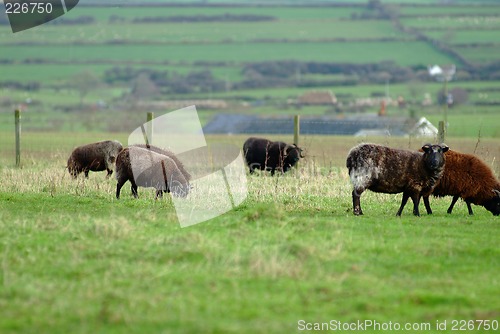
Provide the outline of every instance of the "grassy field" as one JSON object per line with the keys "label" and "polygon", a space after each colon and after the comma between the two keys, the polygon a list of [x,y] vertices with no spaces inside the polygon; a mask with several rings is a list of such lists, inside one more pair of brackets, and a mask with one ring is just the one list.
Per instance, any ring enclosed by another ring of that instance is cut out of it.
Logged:
{"label": "grassy field", "polygon": [[[38,331],[55,333],[124,332],[213,333],[297,333],[299,321],[314,322],[373,320],[381,322],[429,324],[435,332],[436,321],[500,319],[500,305],[498,300],[500,255],[496,237],[499,231],[498,219],[482,208],[475,207],[475,216],[469,218],[464,204],[459,201],[452,216],[445,214],[450,198],[432,200],[434,216],[412,217],[409,204],[401,218],[394,217],[401,195],[365,193],[362,198],[365,216],[353,217],[350,194],[351,188],[343,162],[349,148],[361,139],[336,137],[303,137],[308,157],[296,171],[282,177],[250,176],[248,197],[240,207],[211,221],[183,229],[179,227],[172,202],[168,199],[155,201],[151,190],[140,188],[140,199],[134,200],[126,186],[121,200],[114,199],[115,181],[97,172],[87,180],[72,181],[62,166],[71,149],[78,143],[109,138],[109,134],[66,135],[53,134],[27,137],[30,147],[19,170],[4,160],[0,165],[0,284],[1,333]],[[477,148],[474,140],[454,139],[448,145],[478,154],[493,167],[497,166],[500,153],[494,140],[482,140]],[[420,140],[371,138],[376,141],[396,147],[420,147]],[[210,142],[224,141],[240,145],[244,137],[207,137]],[[127,134],[116,134],[114,138],[124,140]],[[6,158],[5,149],[0,147],[2,157]]]}
{"label": "grassy field", "polygon": [[[0,28],[0,42],[3,46],[2,59],[20,62],[27,58],[70,60],[76,68],[96,67],[95,73],[102,73],[103,64],[117,64],[129,62],[153,62],[157,65],[166,62],[183,62],[182,66],[192,66],[195,61],[226,61],[239,63],[251,61],[292,59],[337,62],[375,62],[390,59],[401,65],[408,65],[457,62],[452,58],[433,49],[431,45],[411,41],[414,37],[399,32],[389,20],[353,20],[351,16],[364,14],[368,9],[361,7],[295,7],[291,6],[251,7],[228,7],[127,7],[94,7],[82,6],[66,15],[67,20],[89,15],[97,20],[94,24],[86,25],[79,24],[66,26],[48,25],[13,35],[6,25]],[[438,29],[453,29],[453,37],[446,42],[453,43],[495,43],[498,28],[498,6],[480,6],[469,3],[468,6],[438,7],[433,6],[409,7],[401,3],[397,11],[405,16],[401,19],[403,25],[428,31],[430,36],[446,34]],[[242,15],[264,15],[275,17],[274,21],[265,22],[165,23],[139,24],[131,23],[134,18],[162,16],[176,16],[219,15],[223,14]],[[466,59],[479,62],[496,60],[494,50],[474,47],[463,51]],[[45,74],[52,65],[48,63],[48,70],[33,73],[33,78],[45,78]],[[273,43],[258,43],[262,39],[272,39],[287,40]],[[403,41],[388,43],[377,39],[397,38]],[[108,21],[111,16],[122,17],[125,21]],[[347,42],[317,42],[345,38]],[[374,41],[360,44],[359,39]],[[2,65],[2,71],[11,72]],[[231,80],[237,79],[237,76],[231,76]]]}
{"label": "grassy field", "polygon": [[[2,49],[0,68],[3,81],[29,82],[36,81],[42,84],[42,91],[33,93],[0,90],[0,99],[16,100],[19,95],[36,95],[46,111],[78,99],[77,91],[54,92],[46,87],[53,84],[65,85],[71,82],[74,75],[83,71],[91,71],[103,80],[105,71],[117,66],[168,71],[171,76],[176,74],[185,75],[193,71],[208,70],[218,79],[230,84],[244,80],[243,67],[250,62],[280,60],[331,62],[373,63],[390,60],[401,66],[426,66],[430,64],[456,63],[460,72],[460,60],[435,48],[430,42],[416,41],[414,36],[401,32],[391,20],[356,19],[369,12],[366,6],[320,7],[282,6],[233,6],[199,7],[195,6],[149,7],[113,6],[107,7],[80,6],[66,15],[65,19],[75,19],[81,16],[92,16],[96,21],[92,24],[57,25],[51,24],[14,34],[5,25],[0,27],[0,45]],[[488,2],[482,5],[465,1],[459,6],[426,6],[426,1],[419,2],[421,6],[411,6],[403,1],[398,5],[392,5],[401,16],[400,20],[403,26],[417,28],[423,33],[448,45],[466,59],[478,65],[497,60],[498,6]],[[274,21],[252,22],[203,22],[134,24],[132,19],[159,16],[211,16],[224,14],[239,15],[265,15],[273,17]],[[286,88],[282,89],[265,89],[197,94],[194,98],[246,96],[279,99],[282,91],[288,94],[302,89]],[[347,92],[353,96],[369,96],[374,93],[384,92],[384,87],[375,85],[362,85],[354,87],[332,87],[335,93]],[[101,100],[111,105],[117,97],[116,92],[127,93],[131,87],[116,87],[110,95],[108,89],[100,87],[99,92],[92,92],[86,100],[91,103]],[[408,100],[408,89],[392,85],[393,99],[399,89]],[[164,96],[173,99],[193,98],[192,95]],[[486,84],[498,87],[498,80]],[[304,79],[324,79],[305,75]],[[113,15],[124,20],[109,20]],[[468,87],[477,83],[466,82]]]}
{"label": "grassy field", "polygon": [[[303,19],[298,26],[296,20],[288,20],[265,22],[231,22],[225,23],[217,22],[181,24],[177,23],[164,23],[160,26],[145,23],[139,24],[122,23],[118,24],[97,24],[86,27],[76,27],[72,29],[67,29],[64,34],[60,34],[60,27],[56,26],[43,27],[42,31],[37,31],[37,38],[30,33],[12,37],[8,35],[10,43],[23,43],[35,41],[39,43],[64,44],[73,43],[89,44],[98,43],[102,44],[116,40],[126,44],[171,43],[194,43],[201,44],[227,42],[249,42],[266,39],[309,40],[329,40],[342,38],[357,39],[399,38],[406,37],[401,33],[394,30],[390,22],[381,22],[373,20],[365,20],[362,25],[355,21],[341,21],[329,19]],[[56,34],[59,38],[53,38]]]}
{"label": "grassy field", "polygon": [[78,62],[83,59],[87,62],[101,62],[111,64],[144,63],[193,62],[202,61],[215,62],[220,61],[238,63],[257,61],[291,60],[328,62],[332,60],[332,54],[338,62],[364,63],[371,62],[380,62],[386,60],[388,53],[393,53],[393,60],[402,65],[415,65],[421,62],[428,63],[448,63],[454,61],[450,57],[440,53],[426,43],[417,41],[409,42],[396,41],[383,43],[375,42],[371,46],[369,42],[333,43],[314,42],[278,43],[225,43],[213,45],[193,44],[171,45],[136,45],[132,48],[128,45],[78,45],[70,47],[55,45],[48,48],[43,45],[24,47],[5,47],[2,52],[2,59],[14,60],[20,57],[25,58],[52,60],[56,59],[61,62]]}

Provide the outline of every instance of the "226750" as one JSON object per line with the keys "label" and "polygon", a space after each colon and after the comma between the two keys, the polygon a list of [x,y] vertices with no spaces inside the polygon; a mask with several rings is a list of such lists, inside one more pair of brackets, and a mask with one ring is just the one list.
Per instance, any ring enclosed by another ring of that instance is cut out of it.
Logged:
{"label": "226750", "polygon": [[6,10],[6,14],[28,14],[28,13],[32,14],[37,13],[37,14],[52,13],[53,7],[52,3],[48,2],[46,3],[38,2],[20,3],[16,2],[14,3],[6,2],[5,5]]}

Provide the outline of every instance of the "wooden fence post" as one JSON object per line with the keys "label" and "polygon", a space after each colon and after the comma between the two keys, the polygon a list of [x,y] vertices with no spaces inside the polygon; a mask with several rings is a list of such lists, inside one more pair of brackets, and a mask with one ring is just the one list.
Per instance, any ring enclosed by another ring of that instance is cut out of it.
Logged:
{"label": "wooden fence post", "polygon": [[[293,143],[298,146],[299,145],[300,127],[300,117],[299,115],[295,115],[294,118],[294,141]],[[298,163],[293,166],[297,169],[298,167]]]}
{"label": "wooden fence post", "polygon": [[16,145],[15,149],[16,159],[16,167],[20,167],[20,161],[21,149],[20,145],[21,135],[21,113],[19,109],[15,109],[15,139]]}
{"label": "wooden fence post", "polygon": [[439,121],[438,126],[438,141],[440,144],[444,143],[445,139],[445,125],[444,121]]}
{"label": "wooden fence post", "polygon": [[154,113],[152,112],[147,112],[147,123],[148,121],[146,132],[146,145],[152,145],[153,141],[153,123]]}
{"label": "wooden fence post", "polygon": [[298,146],[299,145],[300,127],[300,117],[299,115],[295,115],[294,118],[294,142],[292,142]]}

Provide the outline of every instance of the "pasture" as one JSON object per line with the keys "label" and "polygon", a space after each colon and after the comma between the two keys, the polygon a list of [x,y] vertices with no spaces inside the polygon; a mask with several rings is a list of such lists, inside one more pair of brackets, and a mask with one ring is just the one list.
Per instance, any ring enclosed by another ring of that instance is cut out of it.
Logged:
{"label": "pasture", "polygon": [[[97,44],[72,46],[69,52],[65,45],[54,45],[49,48],[43,45],[34,45],[22,51],[24,57],[35,59],[42,57],[44,59],[56,59],[60,62],[78,62],[80,58],[85,58],[87,63],[92,62],[98,63],[103,59],[109,59],[113,58],[118,62],[125,64],[129,62],[139,64],[157,64],[172,62],[199,62],[203,61],[212,62],[234,62],[267,61],[289,59],[294,54],[294,59],[304,61],[327,61],[331,59],[331,54],[335,54],[337,59],[342,62],[351,62],[358,63],[386,61],[387,53],[393,51],[395,61],[403,65],[417,65],[417,52],[419,61],[427,62],[450,63],[453,59],[439,53],[426,43],[417,41],[411,42],[397,41],[380,44],[376,42],[372,45],[370,54],[366,52],[367,42],[351,42],[346,45],[329,43],[315,42],[276,43],[260,42],[249,44],[232,43],[211,45],[195,44],[167,45],[148,44],[138,45],[132,48],[126,45],[103,45]],[[2,51],[3,58],[13,61],[19,56],[19,49],[13,48],[8,48]]]}
{"label": "pasture", "polygon": [[[54,132],[50,135],[26,134],[22,169],[13,167],[9,148],[3,146],[0,173],[0,250],[1,258],[0,277],[1,333],[35,331],[56,333],[75,332],[192,332],[271,333],[298,332],[298,321],[315,322],[371,320],[387,322],[430,324],[434,328],[437,321],[499,319],[499,276],[498,218],[478,206],[473,217],[468,216],[465,205],[459,201],[452,215],[445,214],[451,198],[430,200],[434,210],[433,216],[413,217],[408,204],[401,218],[394,217],[402,195],[366,193],[360,198],[366,215],[356,218],[352,213],[351,186],[343,163],[348,150],[360,140],[353,138],[311,136],[302,138],[308,157],[297,170],[278,178],[265,175],[249,176],[249,197],[236,209],[208,222],[182,229],[178,224],[170,197],[155,202],[152,189],[139,188],[140,199],[133,199],[127,184],[119,201],[114,198],[115,180],[105,178],[104,173],[91,173],[89,179],[71,180],[63,166],[71,150],[78,143],[110,138],[109,134],[81,134],[74,137]],[[498,145],[492,140],[449,139],[449,145],[478,155],[498,172]],[[389,143],[395,147],[418,148],[421,140],[392,138]],[[241,144],[245,136],[208,136],[208,141]],[[126,133],[111,136],[125,143]],[[372,138],[377,142],[389,144],[388,139]]]}

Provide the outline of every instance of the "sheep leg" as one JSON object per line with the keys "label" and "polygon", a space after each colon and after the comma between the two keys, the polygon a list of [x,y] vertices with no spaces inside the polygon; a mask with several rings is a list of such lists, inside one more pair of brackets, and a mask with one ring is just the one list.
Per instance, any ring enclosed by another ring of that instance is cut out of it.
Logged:
{"label": "sheep leg", "polygon": [[113,171],[114,170],[108,169],[107,168],[107,173],[106,178],[108,178],[112,175]]}
{"label": "sheep leg", "polygon": [[163,197],[163,190],[156,190],[156,194],[155,199],[156,201],[158,198],[162,199]]}
{"label": "sheep leg", "polygon": [[363,188],[356,188],[352,191],[353,209],[353,214],[358,216],[359,215],[363,215],[363,213],[360,204],[360,197],[364,190]]}
{"label": "sheep leg", "polygon": [[[459,196],[455,195],[457,196],[454,196],[450,205],[450,206],[447,211],[448,214],[451,214],[454,206],[458,200],[459,198]],[[469,211],[469,215],[471,211],[471,210],[470,208]],[[468,207],[469,208],[469,204]]]}
{"label": "sheep leg", "polygon": [[420,194],[416,193],[418,194],[413,194],[411,197],[414,205],[413,212],[414,215],[416,216],[420,216],[419,210]]}
{"label": "sheep leg", "polygon": [[401,214],[410,196],[408,193],[404,192],[400,208],[399,209],[397,212],[396,216],[401,216]]}
{"label": "sheep leg", "polygon": [[88,180],[89,170],[85,170],[84,172],[85,176],[85,178],[87,178]]}
{"label": "sheep leg", "polygon": [[119,199],[120,197],[120,192],[122,187],[126,181],[120,180],[118,180],[116,191],[116,198]]}
{"label": "sheep leg", "polygon": [[430,208],[429,196],[424,196],[423,199],[424,203],[427,213],[427,214],[431,214],[433,213],[431,207]]}
{"label": "sheep leg", "polygon": [[275,168],[272,168],[271,172],[271,176],[274,176],[275,172]]}
{"label": "sheep leg", "polygon": [[138,198],[137,185],[133,182],[131,186],[131,190],[132,194],[134,197],[134,198]]}
{"label": "sheep leg", "polygon": [[469,215],[473,215],[472,207],[471,206],[471,202],[470,202],[466,200],[465,202],[466,202],[468,210]]}

